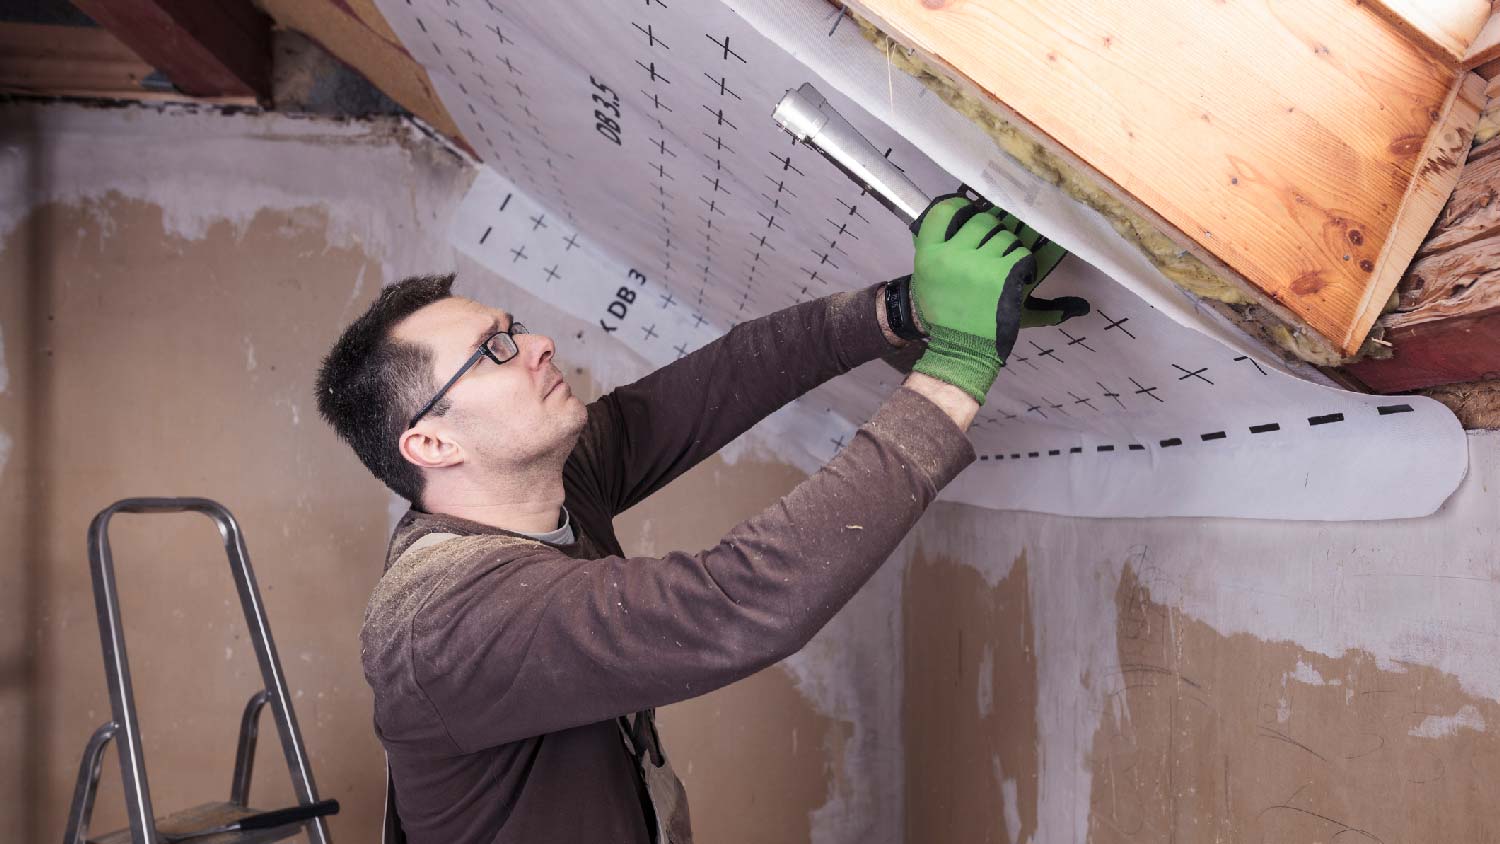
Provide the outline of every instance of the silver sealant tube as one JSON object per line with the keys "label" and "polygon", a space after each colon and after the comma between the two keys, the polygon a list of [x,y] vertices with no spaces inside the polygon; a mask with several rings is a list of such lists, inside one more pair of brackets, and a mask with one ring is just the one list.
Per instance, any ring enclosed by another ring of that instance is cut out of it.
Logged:
{"label": "silver sealant tube", "polygon": [[797,140],[815,149],[858,184],[865,188],[883,205],[899,217],[910,227],[930,202],[930,198],[850,124],[811,83],[805,83],[795,90],[789,90],[779,102],[773,113],[773,119]]}

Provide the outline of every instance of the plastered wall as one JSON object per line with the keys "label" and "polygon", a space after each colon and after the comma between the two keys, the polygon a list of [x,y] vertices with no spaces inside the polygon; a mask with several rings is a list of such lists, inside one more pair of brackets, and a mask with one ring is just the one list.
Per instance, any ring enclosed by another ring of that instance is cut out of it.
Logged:
{"label": "plastered wall", "polygon": [[[449,215],[473,174],[467,163],[409,126],[154,109],[12,104],[0,108],[0,537],[0,840],[59,840],[84,742],[109,713],[83,535],[91,515],[117,498],[135,495],[204,495],[226,503],[243,525],[321,792],[344,804],[331,826],[335,841],[376,841],[385,780],[356,642],[363,606],[382,566],[393,500],[320,421],[310,396],[314,367],[339,330],[385,283],[412,273],[459,271],[462,292],[506,306],[555,338],[574,387],[587,396],[645,373],[643,363],[617,347],[591,348],[575,339],[582,326],[457,257],[443,242]],[[894,841],[899,833],[898,676],[887,670],[847,679],[896,650],[899,571],[892,567],[807,652],[736,686],[662,712],[666,741],[687,784],[702,841]],[[215,532],[204,519],[120,517],[116,556],[152,796],[161,811],[227,797],[238,715],[258,676]],[[750,436],[621,519],[620,537],[630,552],[706,547],[736,522],[774,501],[801,477]],[[251,799],[260,807],[284,806],[292,797],[268,719]],[[123,825],[117,761],[106,759],[95,830]]]}
{"label": "plastered wall", "polygon": [[1402,522],[1335,524],[1206,520],[1087,520],[942,505],[919,527],[904,584],[904,707],[906,826],[908,840],[1035,842],[1291,841],[1474,842],[1500,838],[1500,738],[1500,663],[1496,659],[1500,619],[1500,431],[1470,434],[1471,474],[1438,514]]}

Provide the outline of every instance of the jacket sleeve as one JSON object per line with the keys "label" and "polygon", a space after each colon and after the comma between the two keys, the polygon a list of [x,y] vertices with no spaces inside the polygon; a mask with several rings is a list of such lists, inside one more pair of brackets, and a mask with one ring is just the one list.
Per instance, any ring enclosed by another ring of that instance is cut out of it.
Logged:
{"label": "jacket sleeve", "polygon": [[738,437],[769,414],[835,376],[892,351],[875,317],[877,287],[837,294],[797,305],[743,324],[691,354],[631,384],[612,391],[589,406],[586,426],[565,470],[570,486],[591,489],[618,515]]}
{"label": "jacket sleeve", "polygon": [[914,391],[898,389],[837,457],[769,508],[733,528],[716,546],[696,554],[672,553],[660,558],[611,557],[577,561],[545,548],[528,557],[468,567],[464,575],[429,596],[411,627],[415,677],[460,753],[595,722],[700,695],[744,677],[798,650],[848,601],[898,545],[939,492],[975,456],[967,437],[940,409]]}

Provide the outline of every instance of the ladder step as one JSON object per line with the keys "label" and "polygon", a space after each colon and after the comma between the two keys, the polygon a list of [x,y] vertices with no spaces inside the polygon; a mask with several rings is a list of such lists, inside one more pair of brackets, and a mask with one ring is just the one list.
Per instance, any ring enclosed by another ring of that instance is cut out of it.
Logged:
{"label": "ladder step", "polygon": [[[204,803],[157,819],[156,828],[162,836],[181,835],[226,824],[261,811],[228,802]],[[305,822],[269,829],[227,832],[190,839],[186,844],[259,844],[284,840],[301,834]],[[89,844],[131,844],[131,831],[127,828],[97,838],[89,837]]]}

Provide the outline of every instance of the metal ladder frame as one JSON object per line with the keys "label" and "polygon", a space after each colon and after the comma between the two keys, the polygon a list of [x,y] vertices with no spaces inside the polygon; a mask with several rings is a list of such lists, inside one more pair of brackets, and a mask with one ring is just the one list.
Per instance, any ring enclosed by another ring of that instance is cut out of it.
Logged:
{"label": "metal ladder frame", "polygon": [[[97,615],[113,718],[95,731],[85,749],[73,798],[65,840],[66,844],[84,844],[97,790],[104,750],[110,741],[119,737],[118,752],[132,839],[137,844],[159,844],[146,773],[108,533],[110,521],[118,513],[144,514],[198,512],[212,519],[219,528],[265,686],[251,697],[243,713],[231,786],[231,801],[243,806],[248,799],[260,710],[269,702],[274,717],[298,802],[305,805],[319,801],[312,773],[241,530],[230,511],[208,498],[131,498],[118,501],[96,514],[88,530],[88,546]],[[320,817],[304,823],[310,844],[329,844],[326,818]]]}

